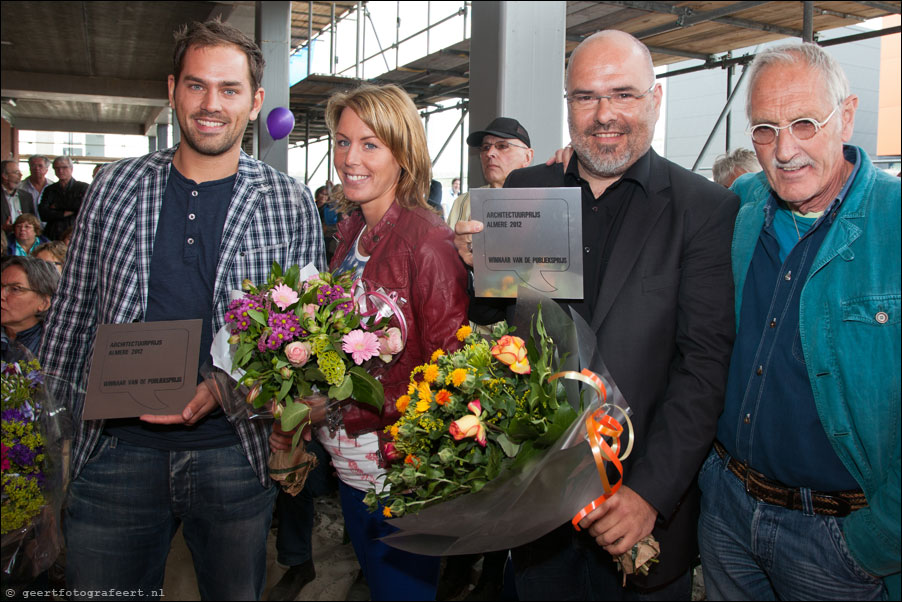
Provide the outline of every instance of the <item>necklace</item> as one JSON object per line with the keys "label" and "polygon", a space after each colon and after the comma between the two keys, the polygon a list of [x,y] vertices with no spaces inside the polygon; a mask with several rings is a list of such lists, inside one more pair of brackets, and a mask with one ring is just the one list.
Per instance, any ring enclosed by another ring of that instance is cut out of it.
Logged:
{"label": "necklace", "polygon": [[797,233],[798,239],[801,240],[801,236],[797,223],[794,213],[796,213],[790,209],[790,214]]}

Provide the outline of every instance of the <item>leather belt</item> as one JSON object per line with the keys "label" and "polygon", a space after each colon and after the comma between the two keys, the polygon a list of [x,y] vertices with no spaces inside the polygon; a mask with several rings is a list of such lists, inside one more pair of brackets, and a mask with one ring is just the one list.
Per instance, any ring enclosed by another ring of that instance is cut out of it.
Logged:
{"label": "leather belt", "polygon": [[[802,494],[800,488],[791,488],[770,479],[731,456],[727,465],[728,469],[743,483],[748,494],[763,502],[795,510],[804,510]],[[811,491],[811,500],[814,513],[832,516],[843,517],[868,505],[864,494],[860,489],[831,492],[821,492]],[[729,454],[719,442],[715,440],[714,448],[720,458],[724,458]]]}

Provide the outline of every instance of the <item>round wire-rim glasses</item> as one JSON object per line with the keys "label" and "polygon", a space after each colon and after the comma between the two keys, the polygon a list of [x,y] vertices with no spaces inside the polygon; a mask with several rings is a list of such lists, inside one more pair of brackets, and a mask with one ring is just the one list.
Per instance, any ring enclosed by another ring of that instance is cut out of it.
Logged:
{"label": "round wire-rim glasses", "polygon": [[831,113],[822,121],[817,121],[816,119],[808,117],[798,119],[784,126],[777,126],[769,124],[757,124],[749,128],[746,133],[751,137],[753,142],[760,145],[765,145],[770,144],[776,141],[779,135],[781,130],[788,129],[791,134],[798,140],[802,141],[811,139],[818,133],[821,128],[825,126],[839,109],[841,105],[837,105]]}

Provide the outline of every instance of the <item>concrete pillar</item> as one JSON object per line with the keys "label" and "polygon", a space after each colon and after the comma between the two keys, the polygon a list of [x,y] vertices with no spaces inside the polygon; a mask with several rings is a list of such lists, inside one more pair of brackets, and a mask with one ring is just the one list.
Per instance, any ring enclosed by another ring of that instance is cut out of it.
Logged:
{"label": "concrete pillar", "polygon": [[277,107],[289,107],[289,69],[291,1],[257,1],[255,12],[256,42],[261,48],[266,65],[262,84],[265,91],[263,107],[254,127],[254,153],[257,158],[284,173],[288,173],[288,137],[278,140],[273,140],[266,129],[266,118],[270,111]]}
{"label": "concrete pillar", "polygon": [[[157,144],[157,150],[163,150],[170,147],[169,140],[170,126],[166,124],[157,124],[156,128],[157,132],[156,138]],[[174,128],[178,128],[175,124]]]}
{"label": "concrete pillar", "polygon": [[[514,117],[521,122],[529,133],[532,146],[535,150],[534,163],[543,161],[561,146],[563,131],[566,7],[566,1],[531,2],[527,1],[480,1],[472,4],[469,132],[481,130],[496,116]],[[471,152],[469,162],[469,188],[485,185],[478,155]]]}

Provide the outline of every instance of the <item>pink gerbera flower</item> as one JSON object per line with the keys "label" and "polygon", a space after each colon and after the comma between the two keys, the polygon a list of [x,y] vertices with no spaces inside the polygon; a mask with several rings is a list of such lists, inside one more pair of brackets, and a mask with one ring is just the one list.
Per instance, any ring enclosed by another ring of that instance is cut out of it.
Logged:
{"label": "pink gerbera flower", "polygon": [[280,309],[284,310],[299,300],[298,293],[291,288],[284,284],[280,284],[271,290],[271,297],[273,301]]}
{"label": "pink gerbera flower", "polygon": [[350,332],[342,338],[342,350],[351,354],[354,362],[359,365],[376,355],[378,355],[380,347],[378,337],[372,333],[357,329]]}

